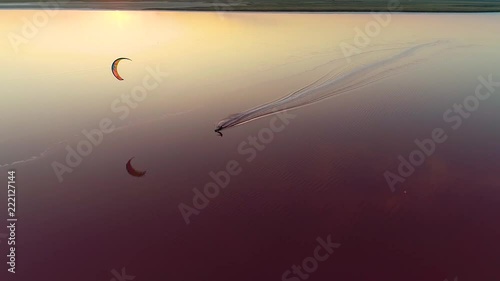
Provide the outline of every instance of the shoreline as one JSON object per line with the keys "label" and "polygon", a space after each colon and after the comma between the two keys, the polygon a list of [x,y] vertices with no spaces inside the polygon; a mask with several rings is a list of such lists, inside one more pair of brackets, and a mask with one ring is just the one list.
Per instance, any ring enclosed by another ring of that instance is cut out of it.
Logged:
{"label": "shoreline", "polygon": [[[353,5],[347,2],[332,3],[325,2],[307,3],[296,3],[289,5],[284,5],[278,1],[274,2],[262,3],[217,3],[200,0],[202,1],[184,2],[159,2],[155,1],[135,2],[107,2],[83,1],[62,3],[57,1],[49,2],[13,3],[0,3],[0,10],[42,10],[46,9],[63,10],[82,10],[105,11],[109,10],[136,11],[179,11],[202,12],[239,12],[260,13],[264,12],[283,13],[370,13],[374,12],[379,13],[389,12],[410,13],[500,13],[500,1],[495,1],[479,3],[458,1],[435,3],[429,2],[417,3],[401,3],[397,12],[388,8],[388,1],[367,0]],[[389,2],[394,1],[400,2],[396,0],[389,0]]]}

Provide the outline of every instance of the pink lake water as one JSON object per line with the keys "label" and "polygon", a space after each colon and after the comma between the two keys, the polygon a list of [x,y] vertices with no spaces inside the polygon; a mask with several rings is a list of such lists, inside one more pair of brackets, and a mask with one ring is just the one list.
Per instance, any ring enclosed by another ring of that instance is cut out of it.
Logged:
{"label": "pink lake water", "polygon": [[[378,21],[371,14],[245,13],[66,11],[44,17],[41,11],[0,11],[0,49],[2,90],[0,108],[0,164],[7,183],[7,170],[16,169],[16,247],[16,273],[13,280],[111,280],[123,268],[137,280],[242,280],[306,280],[298,274],[282,275],[314,254],[318,236],[341,245],[308,275],[308,280],[374,281],[440,281],[458,276],[459,281],[500,279],[499,264],[500,161],[500,86],[482,87],[480,94],[492,93],[467,114],[459,114],[454,107],[472,99],[482,78],[500,82],[500,14],[392,14],[365,46],[356,45],[357,32]],[[285,122],[272,115],[224,131],[222,138],[214,133],[215,123],[229,115],[275,100],[322,77],[332,59],[349,64],[341,47],[343,43],[357,46],[362,53],[376,46],[389,46],[448,39],[467,47],[449,50],[368,86],[288,112],[292,116]],[[393,193],[384,175],[388,172],[398,175],[399,155],[406,159],[417,149],[416,140],[431,139],[434,129],[441,129],[446,138],[403,182],[396,182]],[[226,187],[186,221],[179,208],[181,203],[194,208],[193,195],[214,180],[209,174],[227,170],[228,162],[240,172],[230,176]],[[99,128],[103,119],[115,128],[85,155],[68,164],[68,149],[76,151],[87,139],[85,133]],[[128,175],[124,164],[133,156],[136,169],[148,171],[141,179]],[[2,275],[13,275],[7,272],[7,241],[0,238]],[[113,78],[110,64],[118,57],[131,58],[118,66],[123,82]],[[149,78],[152,86],[140,101],[130,97]],[[54,162],[66,166],[67,172],[56,172]],[[6,190],[0,194],[1,202],[7,202]],[[1,211],[0,220],[6,223],[7,212]],[[36,28],[28,32],[27,22],[31,22]],[[162,73],[156,81],[151,73]]]}

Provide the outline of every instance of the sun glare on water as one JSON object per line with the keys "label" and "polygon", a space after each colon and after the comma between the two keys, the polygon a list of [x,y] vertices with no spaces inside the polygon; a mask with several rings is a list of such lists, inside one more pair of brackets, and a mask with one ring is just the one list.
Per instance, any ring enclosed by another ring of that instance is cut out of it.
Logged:
{"label": "sun glare on water", "polygon": [[111,22],[121,28],[122,28],[131,20],[132,16],[130,13],[131,12],[123,11],[114,11],[110,13],[111,17]]}

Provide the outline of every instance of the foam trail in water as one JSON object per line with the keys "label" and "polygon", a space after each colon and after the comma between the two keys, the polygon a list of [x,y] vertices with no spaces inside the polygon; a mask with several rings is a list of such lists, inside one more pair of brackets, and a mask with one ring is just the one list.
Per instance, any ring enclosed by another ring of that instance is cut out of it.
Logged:
{"label": "foam trail in water", "polygon": [[218,122],[215,131],[218,132],[228,128],[240,125],[269,115],[296,108],[312,104],[326,98],[343,94],[400,73],[402,69],[422,62],[438,54],[457,46],[448,41],[441,40],[437,41],[409,46],[398,46],[391,48],[370,50],[351,57],[351,63],[343,66],[338,66],[346,61],[342,59],[337,59],[330,62],[335,68],[314,82],[286,96],[279,99],[250,109],[239,113],[233,114]]}

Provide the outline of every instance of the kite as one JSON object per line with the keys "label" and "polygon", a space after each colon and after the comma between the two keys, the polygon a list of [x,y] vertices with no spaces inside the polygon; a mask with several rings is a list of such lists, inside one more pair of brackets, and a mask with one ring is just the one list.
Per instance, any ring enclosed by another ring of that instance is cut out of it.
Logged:
{"label": "kite", "polygon": [[146,171],[139,171],[133,168],[131,164],[131,162],[134,157],[130,158],[132,159],[129,159],[126,165],[126,169],[127,171],[131,176],[140,177],[144,176],[146,173]]}
{"label": "kite", "polygon": [[127,60],[131,61],[131,59],[127,58],[117,58],[112,64],[111,68],[112,72],[115,77],[116,78],[121,81],[121,80],[125,80],[119,75],[118,70],[118,64],[119,64],[121,60]]}

